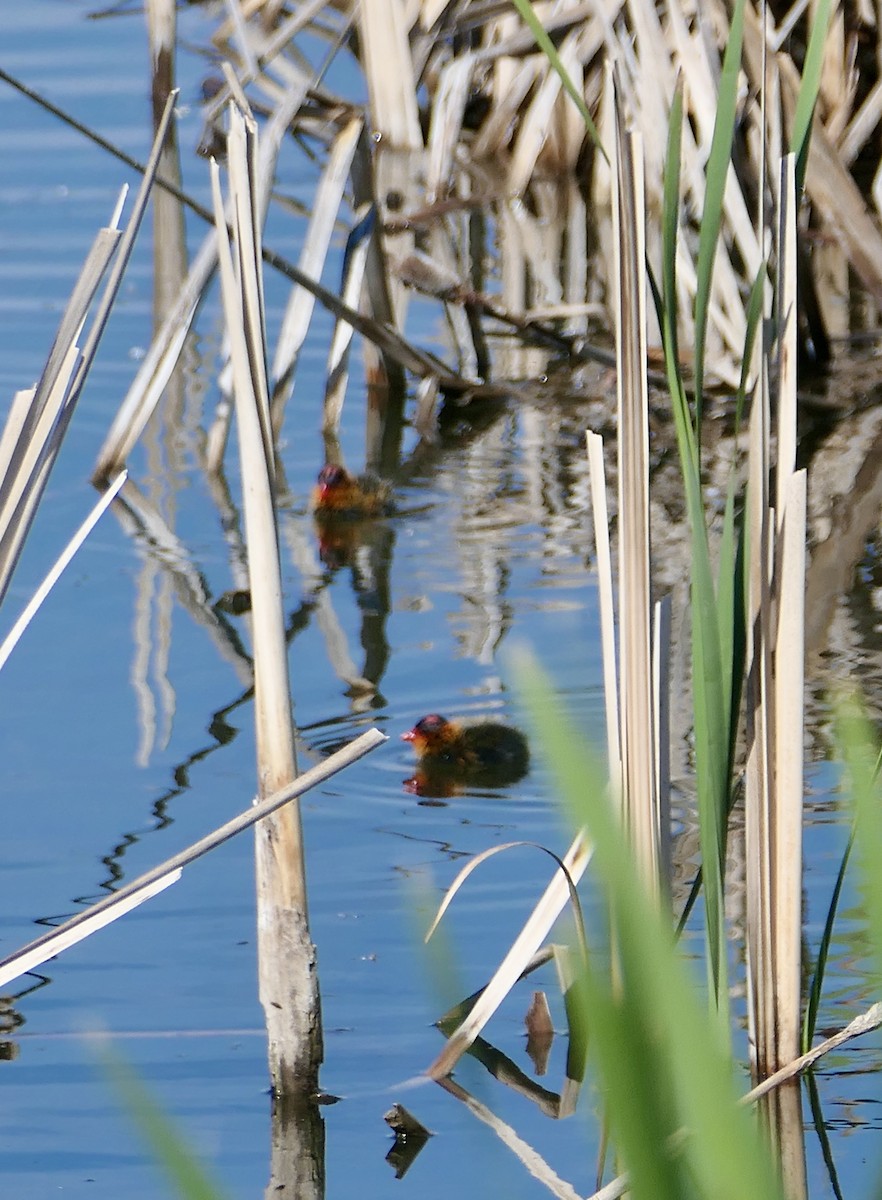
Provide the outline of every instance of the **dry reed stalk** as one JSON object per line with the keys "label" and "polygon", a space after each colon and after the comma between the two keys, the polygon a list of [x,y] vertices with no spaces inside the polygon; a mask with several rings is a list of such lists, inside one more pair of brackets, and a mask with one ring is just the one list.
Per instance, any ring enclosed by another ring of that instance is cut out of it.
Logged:
{"label": "dry reed stalk", "polygon": [[777,505],[772,509],[768,492],[770,466],[767,371],[752,414],[749,489],[748,679],[747,684],[748,760],[745,812],[747,852],[747,921],[749,1010],[754,1070],[763,1077],[797,1056],[801,991],[801,934],[803,759],[803,694],[806,491],[805,471],[795,471],[796,445],[796,234],[794,161],[790,155],[783,163],[778,244],[779,350]]}
{"label": "dry reed stalk", "polygon": [[[807,166],[805,187],[825,230],[842,245],[853,268],[877,303],[882,302],[882,237],[854,180],[816,111],[812,124],[811,151]],[[762,92],[764,81],[762,62],[763,34],[757,14],[749,4],[745,10],[744,41],[745,67],[752,85]],[[775,84],[779,89],[786,120],[791,126],[799,87],[799,74],[791,58],[782,50],[769,58]]]}
{"label": "dry reed stalk", "polygon": [[[350,120],[337,137],[314,198],[313,207],[299,262],[299,270],[317,280],[321,276],[349,176],[357,144],[363,129],[363,119],[357,117]],[[286,307],[276,346],[272,370],[272,385],[271,416],[275,437],[280,432],[286,402],[290,394],[299,353],[305,340],[315,303],[315,296],[301,287],[295,287]]]}
{"label": "dry reed stalk", "polygon": [[[365,268],[365,285],[363,296],[364,308],[385,327],[392,327],[395,323],[391,270],[386,256],[386,239],[375,234],[370,240]],[[375,153],[373,140],[365,135],[358,145],[353,165],[353,195],[358,208],[369,205],[376,221],[381,223],[383,209],[377,187],[378,181],[374,169]],[[394,377],[398,365],[383,347],[366,341],[363,353],[365,376],[369,386],[387,386]],[[399,383],[403,384],[404,377],[399,368]],[[412,248],[413,239],[404,244]]]}
{"label": "dry reed stalk", "polygon": [[[703,211],[705,188],[704,170],[716,108],[716,77],[720,66],[715,54],[711,61],[705,26],[691,33],[678,6],[666,11],[664,24],[660,24],[653,5],[635,1],[628,6],[627,24],[608,21],[604,25],[607,55],[620,63],[620,80],[633,125],[642,132],[647,149],[646,186],[650,212],[660,206],[662,191],[662,162],[667,117],[676,69],[684,76],[689,119],[683,126],[682,175],[686,185],[689,209],[694,212]],[[745,332],[744,284],[752,282],[762,260],[742,187],[730,164],[724,193],[723,232],[717,251],[708,335],[707,361],[715,378],[737,384]],[[680,290],[680,344],[688,351],[693,335],[688,321],[695,295],[695,274],[688,248],[692,239],[687,225],[678,252],[678,286]],[[605,170],[595,170],[595,191],[600,205],[605,204]],[[608,111],[611,104],[605,83],[599,102],[602,114]],[[649,258],[654,262],[659,248],[649,244]],[[600,270],[609,256],[600,253]]]}
{"label": "dry reed stalk", "polygon": [[[154,313],[154,327],[158,327],[180,291],[187,271],[186,239],[180,162],[175,127],[169,123],[169,101],[178,97],[175,87],[176,11],[175,0],[147,0],[148,39],[152,71],[152,93],[154,128],[167,130],[161,140],[162,149],[157,173],[165,182],[173,185],[175,192],[160,187],[153,195]],[[177,411],[169,417],[168,425],[176,425]]]}
{"label": "dry reed stalk", "polygon": [[[499,210],[500,248],[500,258],[499,269],[502,293],[508,306],[514,311],[523,312],[527,306],[528,255],[525,244],[524,228],[531,222],[519,200],[506,202]],[[512,340],[504,344],[497,353],[496,372],[506,378],[526,378],[532,367],[536,365],[536,353]]]}
{"label": "dry reed stalk", "polygon": [[451,0],[421,0],[419,7],[419,21],[422,28],[427,31],[432,29],[451,6]]}
{"label": "dry reed stalk", "polygon": [[[480,319],[480,305],[466,298],[462,303],[445,303],[444,313],[459,371],[466,379],[489,379],[491,371],[489,356]],[[452,294],[467,295],[469,290],[463,283],[464,276],[457,255],[457,247],[450,235],[449,223],[445,222],[429,229],[427,242],[430,254],[425,256],[418,250],[410,257],[410,262],[422,259],[438,279],[449,283]],[[446,290],[441,286],[441,295]]]}
{"label": "dry reed stalk", "polygon": [[0,601],[5,596],[47,478],[48,469],[60,445],[58,430],[62,405],[66,402],[72,374],[79,352],[77,346],[71,346],[67,361],[60,365],[60,377],[44,397],[44,410],[36,422],[31,421],[35,408],[36,388],[21,392],[15,396],[4,433],[4,450],[0,488]]}
{"label": "dry reed stalk", "polygon": [[494,104],[490,113],[478,132],[472,147],[473,158],[478,161],[489,160],[501,155],[511,139],[513,129],[516,125],[519,111],[533,85],[541,66],[534,56],[516,65],[504,59],[497,60],[495,67]]}
{"label": "dry reed stalk", "polygon": [[442,70],[433,105],[427,143],[427,156],[425,190],[426,203],[430,205],[447,197],[452,178],[458,145],[462,134],[462,125],[475,65],[475,56],[469,52],[452,59]]}
{"label": "dry reed stalk", "polygon": [[[252,605],[255,672],[255,717],[257,738],[259,794],[265,796],[291,781],[296,773],[274,496],[275,474],[265,362],[265,344],[256,169],[256,125],[251,115],[231,106],[228,155],[235,261],[228,245],[217,165],[213,163],[212,176],[223,298],[233,367]],[[258,906],[258,959],[261,999],[267,1022],[270,1071],[275,1094],[305,1097],[316,1094],[323,1047],[315,949],[309,935],[305,867],[299,811],[295,804],[255,829]]]}
{"label": "dry reed stalk", "polygon": [[771,602],[768,569],[770,551],[768,479],[769,413],[767,370],[762,369],[751,412],[746,522],[749,553],[748,563],[746,717],[747,761],[745,780],[746,906],[749,1026],[754,1032],[753,1056],[759,1073],[765,1073],[762,1064],[766,1054],[766,1033],[773,1029],[771,1006],[773,991],[769,898],[771,833],[769,827],[771,776],[772,766],[768,759],[770,714],[766,700],[770,689],[770,616]]}
{"label": "dry reed stalk", "polygon": [[595,545],[595,559],[599,599],[604,700],[606,719],[608,768],[612,795],[621,797],[622,781],[622,763],[620,733],[620,716],[618,690],[618,673],[615,628],[615,608],[609,532],[609,525],[602,437],[589,431],[586,436],[590,474],[592,510]]}
{"label": "dry reed stalk", "polygon": [[741,1098],[741,1103],[746,1104],[752,1103],[785,1082],[793,1079],[808,1067],[812,1066],[828,1053],[839,1048],[850,1040],[876,1030],[882,1025],[882,1004],[877,1002],[843,1028],[813,1047],[809,1051],[790,1062],[758,1084]]}
{"label": "dry reed stalk", "polygon": [[296,781],[253,803],[248,809],[181,851],[57,927],[47,932],[0,962],[0,987],[33,969],[111,922],[176,881],[184,868],[238,834],[268,819],[312,788],[322,783],[386,741],[386,735],[372,728],[299,777]]}
{"label": "dry reed stalk", "polygon": [[[111,225],[98,233],[62,317],[45,367],[36,387],[15,397],[0,443],[0,601],[5,594],[27,533],[89,370],[120,281],[149,190],[150,180],[145,178],[127,234],[124,239],[117,227],[125,192],[121,194]],[[93,317],[92,324],[82,352],[77,345],[101,280],[119,246],[120,252]],[[154,170],[159,146],[156,142],[150,164]]]}
{"label": "dry reed stalk", "polygon": [[[354,331],[348,322],[338,319],[335,324],[328,354],[322,424],[322,431],[325,436],[337,435],[348,379],[349,351]],[[342,298],[343,302],[353,308],[357,307],[362,290],[371,242],[371,236],[368,224],[372,219],[372,206],[363,204],[356,210],[354,225],[347,247],[345,259]]]}
{"label": "dry reed stalk", "polygon": [[169,95],[174,88],[176,35],[176,6],[173,0],[147,0],[146,11],[151,66],[154,125],[159,126]]}
{"label": "dry reed stalk", "polygon": [[[418,180],[422,171],[423,139],[417,102],[418,73],[415,69],[409,39],[410,14],[403,0],[365,0],[359,6],[357,20],[363,68],[368,89],[370,126],[378,144],[372,158],[372,190],[381,222],[385,223],[391,209],[409,211],[418,207]],[[406,289],[392,277],[390,267],[394,260],[404,258],[414,250],[414,238],[410,232],[402,232],[393,237],[384,234],[379,240],[379,248],[385,260],[383,291],[391,304],[393,327],[403,331],[409,301]],[[368,375],[376,372],[379,364],[368,360]]]}
{"label": "dry reed stalk", "polygon": [[98,455],[93,472],[93,482],[99,483],[125,463],[158,403],[176,365],[203,293],[217,266],[216,236],[212,232],[192,262],[186,284],[179,294],[176,306],[168,315],[162,328],[154,338],[129,390],[109,429]]}
{"label": "dry reed stalk", "polygon": [[778,355],[776,553],[777,620],[775,630],[775,788],[777,805],[774,848],[776,874],[774,887],[776,959],[776,1066],[795,1057],[799,1050],[801,989],[802,859],[804,728],[805,592],[807,487],[805,470],[796,471],[797,407],[797,237],[795,160],[791,154],[783,160],[781,171],[778,270]]}
{"label": "dry reed stalk", "polygon": [[[235,31],[235,24],[232,16],[228,15],[225,21],[221,23],[212,40],[216,46],[220,47],[232,37]],[[239,6],[242,18],[247,20],[261,13],[265,8],[266,0],[245,0]]]}
{"label": "dry reed stalk", "polygon": [[646,329],[645,217],[642,138],[635,132],[626,132],[621,104],[616,105],[616,160],[614,174],[614,241],[616,252],[614,276],[618,281],[615,296],[617,366],[619,471],[618,476],[620,694],[620,733],[622,753],[622,796],[625,818],[641,874],[649,890],[659,888],[660,829],[656,763],[656,722],[653,690],[652,611],[650,571],[647,354]]}
{"label": "dry reed stalk", "polygon": [[370,108],[374,130],[394,149],[421,150],[423,145],[417,101],[416,84],[417,79],[408,39],[408,15],[404,0],[362,0],[358,14],[358,26],[363,66],[370,99]]}
{"label": "dry reed stalk", "polygon": [[122,899],[118,893],[109,898],[111,903],[97,904],[42,938],[37,940],[0,963],[0,987],[33,970],[135,909],[179,880],[182,872],[178,869],[164,872],[161,878],[143,884],[135,891],[130,892]]}
{"label": "dry reed stalk", "polygon": [[[571,173],[563,186],[563,227],[566,232],[564,266],[562,274],[564,304],[583,305],[589,298],[589,226],[587,205],[575,171]],[[578,164],[585,136],[584,123],[576,107],[564,96],[558,106],[557,112],[561,129],[562,153],[564,162]],[[587,330],[587,318],[574,312],[564,325],[568,332],[584,334]],[[586,93],[584,71],[580,63],[575,82]]]}
{"label": "dry reed stalk", "polygon": [[[287,54],[281,53],[282,48],[268,37],[261,21],[247,23],[239,22],[235,35],[225,48],[225,67],[234,70],[243,87],[247,82],[259,93],[263,102],[272,109],[284,104],[287,91],[299,91],[306,82],[315,80],[315,69],[298,54],[295,46],[289,44]],[[230,93],[227,98],[235,98],[234,93]],[[235,0],[227,0],[231,7]]]}
{"label": "dry reed stalk", "polygon": [[[507,187],[510,193],[521,194],[534,174],[539,157],[546,144],[553,111],[561,95],[562,83],[559,74],[546,65],[545,76],[523,118],[508,171]],[[561,60],[570,77],[576,79],[581,77],[580,61],[581,31],[575,31],[567,35],[560,49]]]}
{"label": "dry reed stalk", "polygon": [[[882,119],[882,79],[874,83],[860,107],[853,115],[837,144],[837,148],[840,159],[846,166],[851,166]],[[878,197],[875,197],[878,211]]]}
{"label": "dry reed stalk", "polygon": [[226,7],[229,14],[232,29],[231,40],[239,49],[244,68],[251,79],[255,78],[258,74],[259,70],[256,53],[252,46],[253,32],[253,27],[246,27],[245,18],[238,0],[226,0]]}

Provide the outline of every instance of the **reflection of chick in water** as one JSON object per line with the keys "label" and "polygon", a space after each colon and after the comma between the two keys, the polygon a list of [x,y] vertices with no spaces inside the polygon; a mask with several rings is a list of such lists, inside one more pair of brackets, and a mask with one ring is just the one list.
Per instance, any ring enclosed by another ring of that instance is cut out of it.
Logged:
{"label": "reflection of chick in water", "polygon": [[414,777],[405,783],[406,789],[419,795],[446,796],[468,787],[495,788],[515,783],[525,775],[529,767],[529,751],[526,739],[516,728],[496,722],[484,721],[464,722],[450,721],[437,714],[431,714],[422,718],[412,729],[401,735],[402,739],[411,743],[417,755],[418,769]]}
{"label": "reflection of chick in water", "polygon": [[391,513],[391,490],[388,484],[369,476],[352,477],[341,465],[327,464],[320,472],[311,496],[311,508],[315,519],[321,560],[332,569],[337,569],[351,562],[353,552],[360,544],[365,522]]}

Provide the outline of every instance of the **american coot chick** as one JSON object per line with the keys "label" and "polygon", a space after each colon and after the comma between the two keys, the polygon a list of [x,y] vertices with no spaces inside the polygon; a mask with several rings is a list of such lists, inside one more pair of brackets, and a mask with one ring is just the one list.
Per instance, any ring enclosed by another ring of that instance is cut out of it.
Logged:
{"label": "american coot chick", "polygon": [[380,480],[366,476],[354,477],[341,466],[336,464],[327,464],[321,470],[312,494],[312,508],[317,518],[324,520],[356,520],[387,515],[391,510],[389,486]]}
{"label": "american coot chick", "polygon": [[412,729],[401,735],[402,739],[411,743],[417,755],[419,771],[414,780],[408,781],[411,790],[426,794],[433,794],[428,789],[439,788],[434,794],[450,794],[449,785],[458,783],[491,788],[509,785],[524,777],[529,767],[529,750],[525,736],[513,727],[496,722],[485,721],[465,722],[451,721],[437,714],[431,714],[422,718]]}

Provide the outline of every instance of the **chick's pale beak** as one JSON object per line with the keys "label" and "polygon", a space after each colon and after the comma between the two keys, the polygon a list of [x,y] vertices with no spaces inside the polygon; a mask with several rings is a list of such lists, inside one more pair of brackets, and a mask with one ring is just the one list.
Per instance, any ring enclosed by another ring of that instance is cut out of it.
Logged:
{"label": "chick's pale beak", "polygon": [[408,742],[411,742],[415,740],[416,736],[415,730],[412,729],[400,735],[401,739]]}

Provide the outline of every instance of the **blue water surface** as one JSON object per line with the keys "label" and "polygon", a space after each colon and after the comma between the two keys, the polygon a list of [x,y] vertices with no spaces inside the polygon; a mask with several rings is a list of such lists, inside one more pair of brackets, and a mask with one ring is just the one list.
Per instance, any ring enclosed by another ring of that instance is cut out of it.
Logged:
{"label": "blue water surface", "polygon": [[[321,563],[306,499],[323,457],[320,414],[330,319],[319,310],[301,359],[280,447],[286,488],[280,516],[291,679],[301,767],[374,723],[391,738],[380,750],[306,796],[303,803],[313,937],[318,948],[326,1040],[323,1087],[341,1101],[325,1109],[327,1197],[486,1195],[541,1196],[548,1188],[523,1164],[518,1136],[534,1146],[571,1195],[592,1191],[597,1131],[582,1114],[557,1123],[467,1061],[456,1075],[511,1131],[506,1137],[433,1084],[412,1084],[442,1045],[433,1023],[446,1006],[483,983],[550,877],[551,861],[530,848],[500,855],[471,878],[445,923],[449,949],[435,957],[421,945],[434,903],[468,856],[507,841],[528,840],[564,851],[570,835],[542,759],[518,785],[423,803],[403,786],[414,768],[400,734],[425,712],[487,714],[524,725],[507,650],[531,645],[561,692],[563,707],[599,745],[603,731],[598,615],[579,399],[509,403],[479,436],[424,460],[412,457],[418,438],[405,431],[397,512],[351,563],[335,570]],[[229,617],[223,647],[177,588],[167,562],[108,513],[65,575],[2,673],[4,783],[3,852],[0,864],[0,955],[179,850],[249,805],[255,789],[253,714],[246,658],[231,651],[247,627]],[[138,1075],[230,1196],[253,1196],[268,1183],[271,1123],[262,1012],[257,998],[253,849],[247,833],[188,869],[178,885],[9,989],[16,1028],[0,1071],[0,1192],[24,1200],[55,1196],[152,1198],[161,1193],[157,1168],[101,1065],[98,1031]],[[3,403],[38,377],[80,262],[133,172],[8,86],[0,83],[0,391]],[[126,11],[94,20],[81,2],[0,0],[1,66],[140,160],[149,150],[149,68],[143,15]],[[4,609],[6,629],[95,497],[89,479],[100,447],[152,335],[151,231],[147,223]],[[200,464],[202,430],[217,403],[222,321],[217,293],[210,292],[188,348],[182,415],[172,428],[153,425],[132,457],[132,475],[166,515],[210,600],[239,585],[228,530]],[[202,133],[199,83],[215,66],[200,56],[219,14],[196,6],[180,11],[178,134],[187,188],[204,204],[209,200],[207,165],[193,153]],[[521,1022],[534,987],[547,989],[558,1029],[564,1020],[551,967],[520,986],[492,1023],[488,1035],[530,1074]],[[838,862],[842,823],[835,811],[809,838],[811,936],[815,937]],[[436,1134],[400,1183],[384,1159],[393,1142],[382,1116],[397,1100]],[[364,372],[356,352],[342,432],[343,453],[355,468],[364,460]],[[278,188],[308,207],[317,176],[293,150],[280,159]],[[295,260],[304,223],[273,208],[266,239]],[[865,1075],[858,1118],[847,1117],[853,1142],[876,1125],[878,1075]],[[271,346],[288,296],[288,284],[267,272],[267,318]],[[834,1068],[820,1082],[833,1107],[857,1101]],[[561,1086],[565,1047],[558,1037],[543,1087]],[[858,992],[851,980],[831,1021],[854,1013]],[[195,251],[206,229],[188,213],[187,243]],[[326,282],[336,287],[343,239],[336,239]],[[376,689],[366,700],[350,682],[373,671]],[[234,502],[239,503],[234,446],[227,465]],[[846,1155],[850,1165],[876,1155],[870,1148]]]}

